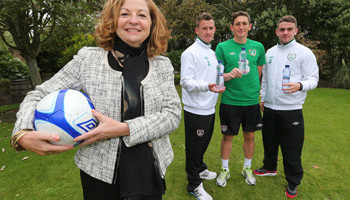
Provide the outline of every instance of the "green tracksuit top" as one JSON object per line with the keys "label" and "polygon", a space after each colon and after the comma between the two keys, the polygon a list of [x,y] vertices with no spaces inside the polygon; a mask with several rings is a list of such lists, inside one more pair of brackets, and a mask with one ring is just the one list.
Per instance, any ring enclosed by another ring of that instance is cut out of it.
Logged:
{"label": "green tracksuit top", "polygon": [[246,75],[242,75],[242,78],[234,78],[230,80],[225,82],[226,90],[222,94],[221,103],[230,105],[241,106],[247,106],[254,105],[259,103],[259,96],[260,84],[258,71],[257,66],[266,64],[265,57],[265,50],[262,44],[256,41],[248,39],[245,44],[241,44],[237,43],[232,39],[226,41],[219,44],[218,45],[215,52],[217,57],[218,61],[222,60],[224,67],[224,73],[228,73],[232,71],[232,69],[239,67],[239,55],[243,48],[245,48],[247,55],[247,60],[248,72]]}

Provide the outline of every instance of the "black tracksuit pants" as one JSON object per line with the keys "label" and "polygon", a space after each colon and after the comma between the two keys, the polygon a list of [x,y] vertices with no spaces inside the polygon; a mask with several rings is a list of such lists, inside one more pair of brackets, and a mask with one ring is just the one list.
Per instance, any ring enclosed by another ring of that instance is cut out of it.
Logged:
{"label": "black tracksuit pants", "polygon": [[215,119],[215,113],[211,115],[199,115],[184,111],[185,135],[186,159],[186,170],[188,182],[189,182],[187,188],[188,192],[192,192],[195,188],[199,186],[202,181],[203,180],[199,177],[199,173],[207,169],[207,165],[203,161],[203,156],[206,151],[212,136],[213,132],[214,125]]}
{"label": "black tracksuit pants", "polygon": [[264,168],[268,170],[277,170],[278,149],[280,145],[283,157],[283,162],[285,175],[286,179],[290,184],[299,185],[301,180],[303,176],[303,170],[301,162],[301,157],[304,140],[304,123],[302,110],[273,110],[265,107],[263,117],[263,128],[262,132],[264,149]]}

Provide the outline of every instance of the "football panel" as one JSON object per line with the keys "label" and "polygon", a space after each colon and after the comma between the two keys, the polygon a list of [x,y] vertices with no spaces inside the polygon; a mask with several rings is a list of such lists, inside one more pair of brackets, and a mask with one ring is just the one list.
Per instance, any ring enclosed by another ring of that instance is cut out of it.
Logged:
{"label": "football panel", "polygon": [[56,102],[59,91],[57,91],[51,93],[46,96],[37,104],[36,109],[37,110],[44,113],[53,113],[56,105]]}
{"label": "football panel", "polygon": [[87,94],[83,93],[82,93],[87,99],[90,107],[91,109],[95,109],[94,105],[92,103],[90,98]]}
{"label": "football panel", "polygon": [[50,122],[51,129],[53,133],[58,133],[59,136],[60,134],[60,140],[56,142],[52,142],[52,144],[61,145],[75,145],[76,143],[77,142],[73,142],[73,140],[74,138],[68,133],[64,130],[54,124],[51,124]]}
{"label": "football panel", "polygon": [[39,131],[47,133],[53,133],[51,129],[50,123],[48,121],[40,120],[36,119],[35,121],[34,119],[34,125],[36,130]]}
{"label": "football panel", "polygon": [[65,118],[70,125],[72,127],[77,131],[82,134],[91,130],[97,126],[97,119],[92,115],[91,108],[91,103],[84,93],[74,90],[68,90],[65,95],[64,102],[64,108]]}
{"label": "football panel", "polygon": [[66,117],[67,115],[61,110],[59,110],[52,114],[48,120],[51,123],[61,128],[62,129],[74,138],[85,132],[83,132],[78,129],[74,128],[71,123],[68,122],[71,121],[69,114],[68,116],[68,120]]}
{"label": "football panel", "polygon": [[92,111],[91,110],[88,100],[81,92],[73,90],[67,90],[67,91],[64,97],[64,105],[65,113],[69,113],[70,115],[74,115],[88,111]]}
{"label": "football panel", "polygon": [[36,128],[36,130],[39,131],[51,134],[55,134],[60,136],[60,140],[56,142],[51,142],[50,140],[50,143],[57,145],[75,145],[78,143],[74,142],[73,141],[73,137],[71,136],[64,130],[54,124],[51,123],[47,121],[37,120],[34,121]]}

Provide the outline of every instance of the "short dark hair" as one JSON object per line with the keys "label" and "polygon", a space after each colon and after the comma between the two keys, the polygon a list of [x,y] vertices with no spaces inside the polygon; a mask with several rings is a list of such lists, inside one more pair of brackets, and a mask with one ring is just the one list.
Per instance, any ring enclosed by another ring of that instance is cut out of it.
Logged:
{"label": "short dark hair", "polygon": [[248,18],[249,24],[251,23],[250,15],[246,12],[242,11],[238,11],[238,12],[233,13],[232,18],[232,24],[234,24],[234,20],[238,17],[240,16],[244,16]]}
{"label": "short dark hair", "polygon": [[204,20],[213,20],[213,18],[211,14],[206,12],[201,13],[197,18],[196,21],[196,27],[198,28],[201,21]]}
{"label": "short dark hair", "polygon": [[281,17],[278,22],[278,25],[283,22],[287,22],[294,23],[296,26],[297,28],[297,21],[295,17],[291,15],[288,15]]}

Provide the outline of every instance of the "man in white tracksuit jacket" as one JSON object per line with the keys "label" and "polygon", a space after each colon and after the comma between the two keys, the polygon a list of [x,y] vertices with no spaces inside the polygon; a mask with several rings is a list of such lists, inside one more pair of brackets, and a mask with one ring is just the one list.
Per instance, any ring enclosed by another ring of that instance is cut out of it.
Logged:
{"label": "man in white tracksuit jacket", "polygon": [[[301,162],[301,155],[304,139],[304,123],[302,111],[302,105],[305,101],[307,91],[316,88],[319,78],[319,71],[315,56],[310,49],[296,42],[294,38],[298,30],[296,19],[292,16],[284,16],[279,20],[276,32],[280,42],[266,52],[266,65],[263,69],[263,74],[261,90],[261,108],[264,112],[263,117],[263,130],[262,130],[264,150],[264,165],[259,169],[254,170],[254,174],[260,176],[272,176],[276,175],[278,151],[279,146],[281,146],[285,176],[288,184],[285,195],[290,198],[296,197],[298,193],[297,187],[300,183],[303,176],[303,170]],[[282,75],[285,65],[289,65],[290,71],[290,83],[285,83],[286,89],[282,89]]]}
{"label": "man in white tracksuit jacket", "polygon": [[187,190],[199,200],[210,200],[213,198],[203,189],[202,179],[210,180],[216,178],[217,174],[207,170],[207,166],[203,161],[203,156],[208,146],[212,136],[215,118],[215,108],[219,93],[224,91],[224,89],[218,91],[214,89],[216,85],[216,67],[218,63],[214,52],[209,44],[213,39],[215,31],[215,24],[212,16],[208,13],[203,13],[197,18],[195,31],[198,36],[193,44],[182,53],[181,58],[181,79],[180,83],[182,87],[182,99],[184,106],[185,140],[186,152],[186,170],[188,182]]}

